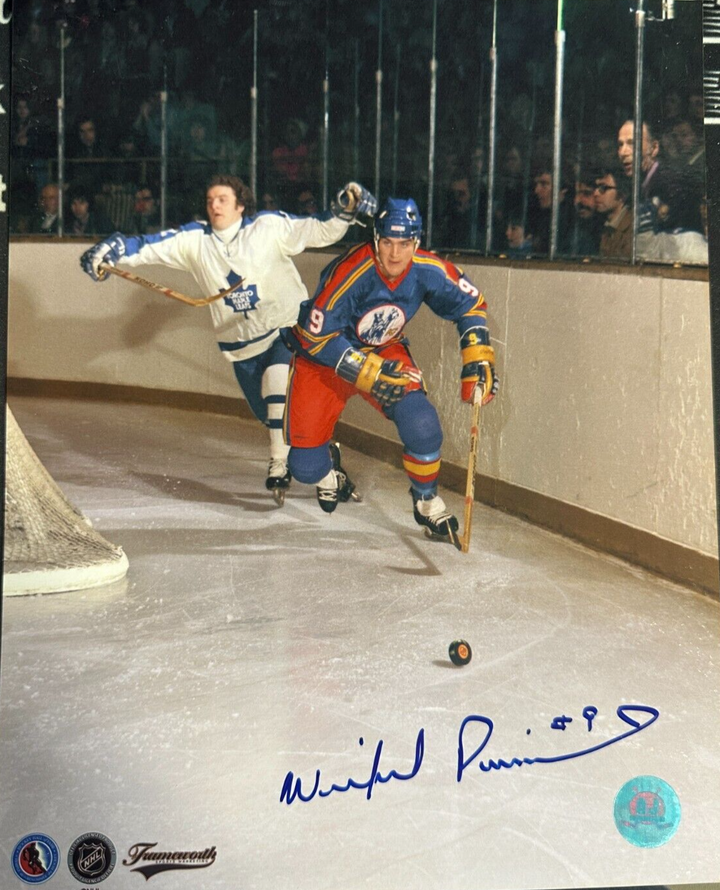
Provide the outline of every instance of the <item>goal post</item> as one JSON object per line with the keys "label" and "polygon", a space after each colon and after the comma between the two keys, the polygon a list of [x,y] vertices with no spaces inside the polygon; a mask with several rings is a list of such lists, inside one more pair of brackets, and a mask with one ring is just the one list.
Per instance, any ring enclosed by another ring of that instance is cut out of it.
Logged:
{"label": "goal post", "polygon": [[5,533],[3,575],[3,592],[7,596],[77,590],[106,584],[124,577],[128,569],[128,560],[122,549],[110,543],[97,532],[83,514],[71,504],[40,461],[25,437],[8,407],[6,411],[6,443]]}

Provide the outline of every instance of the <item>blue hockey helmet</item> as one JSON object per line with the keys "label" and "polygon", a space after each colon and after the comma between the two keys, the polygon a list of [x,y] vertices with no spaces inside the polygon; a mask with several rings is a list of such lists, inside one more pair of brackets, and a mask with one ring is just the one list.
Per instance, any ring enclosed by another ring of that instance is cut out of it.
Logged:
{"label": "blue hockey helmet", "polygon": [[398,238],[402,239],[413,238],[419,241],[422,233],[422,219],[415,201],[411,199],[387,198],[375,218],[375,238]]}

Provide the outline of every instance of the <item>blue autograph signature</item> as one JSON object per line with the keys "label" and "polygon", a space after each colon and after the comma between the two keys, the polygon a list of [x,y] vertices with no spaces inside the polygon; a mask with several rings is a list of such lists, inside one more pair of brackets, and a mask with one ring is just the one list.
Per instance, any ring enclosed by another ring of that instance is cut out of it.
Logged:
{"label": "blue autograph signature", "polygon": [[[366,791],[366,799],[370,801],[375,785],[386,784],[392,780],[407,781],[417,776],[422,765],[425,749],[425,730],[421,727],[416,738],[414,763],[410,772],[404,774],[392,769],[384,774],[379,770],[383,747],[383,739],[378,740],[369,776],[364,782],[350,778],[343,784],[332,783],[328,788],[321,788],[321,771],[317,768],[313,786],[306,794],[303,790],[302,779],[290,771],[286,774],[282,787],[279,800],[289,806],[296,800],[305,803],[317,798],[325,798],[336,792],[343,793],[353,789]],[[630,729],[601,743],[576,751],[552,757],[519,758],[479,761],[478,766],[482,773],[525,765],[554,763],[586,755],[607,747],[644,730],[658,719],[659,711],[653,707],[638,705],[622,705],[617,708],[617,715]],[[464,718],[459,728],[456,781],[460,784],[464,772],[480,755],[488,744],[494,729],[494,722],[488,717],[472,714]],[[487,731],[481,743],[466,758],[464,733],[469,724],[483,724]],[[572,718],[563,716],[556,718],[551,725],[552,729],[564,730]],[[592,730],[592,720],[597,712],[596,708],[588,707],[582,712],[588,723],[588,731]],[[650,716],[642,723],[629,714],[639,712]],[[364,745],[364,738],[359,738],[359,745]]]}

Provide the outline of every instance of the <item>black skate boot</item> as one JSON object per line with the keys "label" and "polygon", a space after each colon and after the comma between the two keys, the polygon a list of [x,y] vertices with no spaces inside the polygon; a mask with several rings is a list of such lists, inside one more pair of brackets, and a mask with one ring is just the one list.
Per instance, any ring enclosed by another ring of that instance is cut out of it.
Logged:
{"label": "black skate boot", "polygon": [[361,495],[357,492],[355,484],[351,481],[347,473],[341,465],[341,459],[339,443],[331,443],[329,447],[333,463],[333,467],[339,475],[338,498],[339,502],[344,503],[351,499],[359,502],[363,501]]}
{"label": "black skate boot", "polygon": [[266,483],[266,488],[272,493],[276,503],[280,506],[284,505],[285,496],[290,484],[292,477],[285,460],[274,458],[269,461]]}
{"label": "black skate boot", "polygon": [[359,502],[363,499],[356,490],[355,484],[351,481],[341,465],[340,458],[340,448],[338,443],[331,443],[329,447],[333,466],[331,472],[334,478],[334,485],[324,486],[318,485],[316,489],[318,503],[324,512],[331,513],[336,509],[338,502],[344,503],[351,499]]}
{"label": "black skate boot", "polygon": [[424,528],[425,535],[430,538],[440,539],[453,544],[460,551],[462,546],[458,532],[458,519],[448,511],[442,499],[438,495],[428,500],[417,499],[411,489],[414,505],[414,517],[416,522]]}

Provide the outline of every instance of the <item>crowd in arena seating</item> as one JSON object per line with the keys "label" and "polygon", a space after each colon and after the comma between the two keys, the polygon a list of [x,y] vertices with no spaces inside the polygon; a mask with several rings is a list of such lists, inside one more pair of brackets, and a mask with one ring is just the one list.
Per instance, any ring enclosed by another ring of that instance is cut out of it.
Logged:
{"label": "crowd in arena seating", "polygon": [[[248,178],[251,152],[248,114],[233,116],[239,71],[248,60],[231,55],[199,68],[194,62],[230,19],[231,3],[199,0],[54,0],[53,4],[30,0],[22,13],[14,53],[11,147],[11,227],[15,233],[56,234],[59,204],[63,200],[63,234],[93,237],[115,230],[143,234],[160,231],[160,161],[165,113],[167,144],[166,222],[172,226],[202,214],[206,181],[219,170]],[[663,261],[707,263],[702,91],[699,82],[684,90],[669,89],[643,126],[638,256]],[[632,252],[632,107],[596,109],[591,132],[573,133],[563,143],[555,255],[627,260]],[[490,252],[516,258],[547,256],[550,250],[554,167],[549,116],[537,121],[530,97],[520,89],[502,104],[496,152]],[[486,250],[488,201],[487,134],[456,138],[458,130],[447,117],[438,130],[433,248]],[[264,122],[258,152],[258,209],[281,209],[304,216],[321,210],[321,137],[315,101],[294,116]],[[404,158],[396,190],[413,196],[425,211],[427,191],[427,143],[419,135],[416,151]],[[58,45],[62,34],[66,42],[65,167],[63,195],[58,190]],[[347,128],[334,138],[333,181],[363,176],[370,181],[368,156],[361,172],[355,171]],[[389,193],[393,148],[384,130],[385,167],[380,192]],[[163,76],[171,85],[163,108]]]}
{"label": "crowd in arena seating", "polygon": [[[677,115],[656,126],[644,123],[641,162],[638,255],[642,258],[697,263],[707,262],[707,227],[705,187],[705,159],[702,122],[689,109],[697,94],[684,102],[678,97]],[[557,256],[629,259],[632,251],[632,224],[633,120],[626,120],[617,128],[612,152],[605,134],[582,146],[582,157],[570,146],[563,147],[558,215]],[[546,145],[539,145],[545,153],[525,157],[517,142],[509,141],[499,147],[492,220],[492,251],[517,258],[549,254],[553,182],[553,158]],[[487,179],[475,153],[470,161],[456,163],[445,177],[445,197],[437,243],[447,247],[483,249],[487,238]]]}

